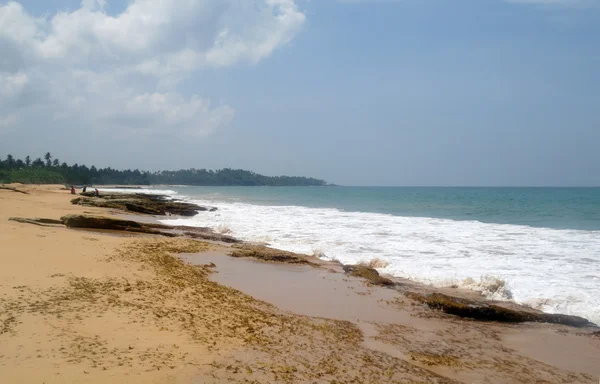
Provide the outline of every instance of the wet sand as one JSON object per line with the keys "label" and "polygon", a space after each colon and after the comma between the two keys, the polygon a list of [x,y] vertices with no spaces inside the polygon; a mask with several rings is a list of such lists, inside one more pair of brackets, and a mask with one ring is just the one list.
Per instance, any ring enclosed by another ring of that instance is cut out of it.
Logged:
{"label": "wet sand", "polygon": [[[347,276],[335,264],[318,267],[268,263],[228,257],[228,246],[192,240],[69,229],[64,227],[43,227],[8,221],[11,216],[54,218],[73,213],[116,214],[104,209],[70,205],[71,195],[59,186],[22,186],[30,195],[0,189],[0,373],[1,383],[225,383],[229,382],[292,383],[596,383],[600,374],[600,337],[592,335],[593,330],[546,324],[505,324],[470,321],[434,311],[410,299],[400,291],[367,284],[364,280]],[[420,288],[405,282],[410,289]]]}
{"label": "wet sand", "polygon": [[[584,381],[600,375],[600,341],[570,327],[546,324],[525,324],[511,325],[492,323],[480,323],[438,313],[407,302],[406,298],[396,290],[368,285],[361,279],[348,276],[332,269],[269,263],[248,259],[240,259],[228,257],[225,250],[190,255],[180,255],[185,261],[198,264],[215,263],[217,273],[211,275],[211,280],[244,292],[259,300],[264,301],[295,314],[347,321],[356,325],[363,333],[363,346],[396,358],[412,360],[415,364],[454,379],[469,382],[527,382],[536,378],[530,373],[511,372],[507,367],[532,366],[539,365],[542,370],[554,367],[564,370],[588,374]],[[548,376],[549,382],[561,382],[557,376],[554,381]]]}

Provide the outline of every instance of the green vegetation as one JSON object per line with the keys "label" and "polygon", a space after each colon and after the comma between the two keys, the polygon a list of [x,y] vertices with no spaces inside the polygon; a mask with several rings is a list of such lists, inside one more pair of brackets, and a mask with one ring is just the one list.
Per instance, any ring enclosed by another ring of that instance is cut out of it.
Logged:
{"label": "green vegetation", "polygon": [[11,171],[0,170],[0,181],[7,183],[16,182],[27,184],[35,183],[36,184],[64,184],[66,181],[63,175],[50,169],[40,168],[20,168],[22,169],[9,170]]}
{"label": "green vegetation", "polygon": [[0,160],[0,183],[18,182],[23,183],[50,184],[78,184],[99,185],[108,184],[131,185],[170,184],[205,186],[321,186],[328,185],[325,181],[313,178],[283,176],[271,177],[262,175],[246,170],[225,168],[217,171],[202,169],[192,169],[173,171],[162,171],[152,172],[136,170],[118,170],[110,168],[99,168],[76,164],[70,165],[53,158],[50,152],[44,154],[44,159],[40,158],[33,160],[28,155],[25,160],[15,159],[10,153],[4,160]]}

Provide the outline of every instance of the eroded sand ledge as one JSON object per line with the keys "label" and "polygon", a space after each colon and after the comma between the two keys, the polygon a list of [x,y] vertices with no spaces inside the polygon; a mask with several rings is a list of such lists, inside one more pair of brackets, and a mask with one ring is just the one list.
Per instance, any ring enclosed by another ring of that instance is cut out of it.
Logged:
{"label": "eroded sand ledge", "polygon": [[[433,383],[474,382],[571,382],[596,383],[600,373],[600,338],[593,329],[534,323],[516,324],[484,323],[459,318],[433,310],[395,290],[369,284],[343,273],[341,266],[280,265],[224,256],[232,251],[226,245],[165,236],[96,232],[8,221],[13,216],[58,219],[68,214],[110,215],[108,209],[70,205],[71,195],[55,186],[18,187],[29,195],[0,189],[0,376],[3,382],[63,383],[68,382],[215,383],[228,382],[331,382],[350,383],[429,382]],[[408,291],[425,293],[424,288],[405,282]],[[184,263],[177,253],[196,264]]]}

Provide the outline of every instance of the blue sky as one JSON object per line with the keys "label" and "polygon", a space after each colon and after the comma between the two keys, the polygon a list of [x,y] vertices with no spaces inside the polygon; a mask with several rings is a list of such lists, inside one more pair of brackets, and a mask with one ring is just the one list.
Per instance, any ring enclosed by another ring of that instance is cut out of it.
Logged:
{"label": "blue sky", "polygon": [[[0,2],[0,47],[6,54],[0,61],[0,75],[5,85],[0,91],[0,155],[40,155],[49,150],[61,160],[121,168],[161,169],[243,167],[269,175],[287,174],[314,176],[345,185],[600,185],[600,3],[596,1],[410,0],[396,1],[272,0],[182,0],[174,10],[147,5],[148,1],[30,1]],[[159,20],[149,26],[139,20]]]}

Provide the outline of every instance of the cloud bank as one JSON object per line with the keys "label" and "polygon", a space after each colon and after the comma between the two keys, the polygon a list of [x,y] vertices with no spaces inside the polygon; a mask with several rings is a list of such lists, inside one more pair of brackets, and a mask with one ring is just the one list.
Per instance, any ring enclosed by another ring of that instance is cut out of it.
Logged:
{"label": "cloud bank", "polygon": [[189,136],[205,135],[229,124],[235,113],[230,105],[216,105],[202,95],[179,92],[180,84],[191,76],[208,68],[217,69],[240,64],[256,64],[297,36],[306,19],[293,0],[132,0],[120,14],[107,14],[107,0],[83,0],[79,8],[69,12],[58,12],[46,17],[34,17],[19,3],[11,1],[0,5],[0,133],[23,129],[33,117],[47,125],[44,129],[58,129],[65,120],[82,124],[89,130],[107,132],[117,135],[164,133]]}

